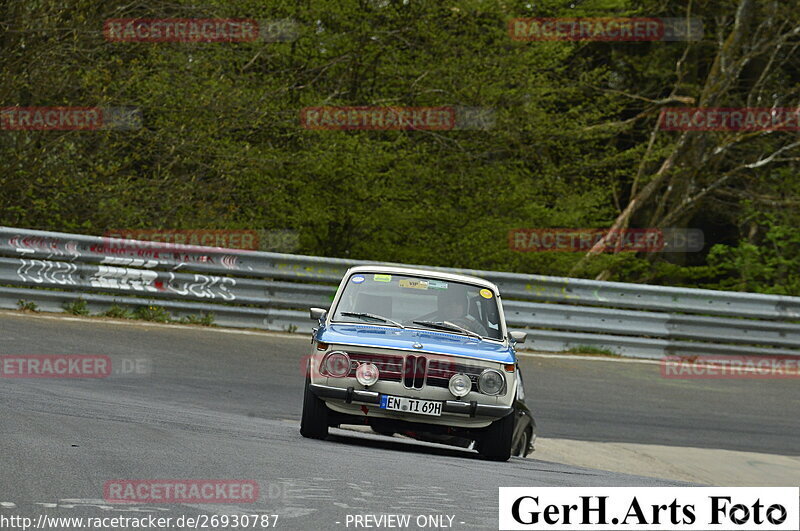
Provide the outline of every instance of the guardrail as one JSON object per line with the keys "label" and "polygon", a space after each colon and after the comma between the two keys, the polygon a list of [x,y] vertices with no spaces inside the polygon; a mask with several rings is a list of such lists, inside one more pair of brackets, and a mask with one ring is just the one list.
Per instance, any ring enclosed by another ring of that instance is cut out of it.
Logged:
{"label": "guardrail", "polygon": [[[129,309],[152,306],[161,306],[177,318],[213,312],[215,323],[224,326],[258,328],[308,333],[313,324],[308,318],[308,306],[327,307],[345,270],[354,265],[374,262],[172,244],[0,227],[0,308],[16,308],[20,300],[33,302],[43,311],[65,311],[64,306],[82,298],[91,312],[101,312],[115,305]],[[509,326],[529,332],[528,348],[556,352],[585,346],[601,348],[623,355],[656,358],[666,355],[722,354],[800,356],[800,297],[793,297],[656,286],[465,269],[432,268],[483,277],[499,285]]]}

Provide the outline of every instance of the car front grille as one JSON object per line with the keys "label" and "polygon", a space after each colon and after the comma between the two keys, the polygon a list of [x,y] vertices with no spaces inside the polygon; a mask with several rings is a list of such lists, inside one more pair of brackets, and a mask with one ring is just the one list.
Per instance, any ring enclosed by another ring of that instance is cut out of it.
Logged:
{"label": "car front grille", "polygon": [[472,390],[478,391],[477,381],[484,367],[471,365],[464,363],[457,363],[453,362],[448,359],[438,359],[430,361],[428,372],[427,384],[433,386],[447,388],[451,377],[455,374],[462,373],[468,376],[472,382]]}
{"label": "car front grille", "polygon": [[427,366],[427,358],[423,356],[408,355],[405,359],[405,366],[403,376],[403,382],[406,387],[412,389],[421,389],[425,383],[425,379]]}
{"label": "car front grille", "polygon": [[373,363],[378,367],[380,375],[379,379],[385,381],[402,382],[406,388],[419,390],[428,385],[436,387],[447,388],[451,377],[455,374],[460,373],[466,374],[472,381],[472,389],[478,391],[477,380],[484,367],[472,365],[462,362],[455,362],[448,358],[439,356],[432,358],[421,355],[410,354],[406,356],[401,355],[377,353],[348,352],[352,363],[349,377],[355,377],[358,364],[363,363]]}
{"label": "car front grille", "polygon": [[347,352],[351,360],[358,363],[353,363],[349,376],[355,377],[357,367],[359,363],[373,363],[377,366],[380,376],[380,380],[395,381],[401,381],[403,374],[403,355],[368,353],[361,353]]}

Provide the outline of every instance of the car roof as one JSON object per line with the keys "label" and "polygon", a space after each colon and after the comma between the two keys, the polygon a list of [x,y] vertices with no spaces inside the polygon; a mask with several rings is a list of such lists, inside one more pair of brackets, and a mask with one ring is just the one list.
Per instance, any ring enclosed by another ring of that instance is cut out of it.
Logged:
{"label": "car roof", "polygon": [[428,277],[442,280],[446,280],[471,284],[491,289],[497,297],[499,290],[495,284],[487,280],[478,277],[446,272],[434,269],[426,269],[398,266],[370,265],[361,265],[350,268],[347,272],[346,276],[356,273],[380,273]]}

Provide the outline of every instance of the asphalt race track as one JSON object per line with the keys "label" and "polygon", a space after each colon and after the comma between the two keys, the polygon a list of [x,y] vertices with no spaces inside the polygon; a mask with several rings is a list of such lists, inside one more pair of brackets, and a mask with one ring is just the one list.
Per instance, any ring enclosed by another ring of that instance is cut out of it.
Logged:
{"label": "asphalt race track", "polygon": [[[531,459],[512,458],[508,463],[485,462],[472,451],[336,429],[328,441],[307,440],[299,435],[303,379],[299,359],[308,352],[309,340],[257,333],[232,333],[194,327],[176,327],[43,317],[7,312],[0,313],[0,354],[105,354],[113,360],[142,360],[145,374],[114,375],[103,379],[0,379],[0,456],[0,516],[61,517],[228,514],[278,514],[277,529],[345,529],[348,514],[451,515],[453,529],[496,529],[498,486],[618,486],[677,485],[674,481],[623,475]],[[796,381],[706,381],[701,383],[660,378],[659,366],[525,357],[521,362],[526,379],[527,400],[536,415],[540,435],[598,441],[623,441],[749,450],[787,454],[795,453],[800,427],[796,421],[797,402]],[[258,481],[261,495],[256,503],[188,505],[110,505],[103,500],[103,483],[116,479],[169,479],[248,479]]]}

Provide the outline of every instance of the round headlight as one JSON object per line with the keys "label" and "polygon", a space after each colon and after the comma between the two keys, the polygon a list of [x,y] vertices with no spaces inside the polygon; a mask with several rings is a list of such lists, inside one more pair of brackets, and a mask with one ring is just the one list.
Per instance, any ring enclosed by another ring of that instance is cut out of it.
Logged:
{"label": "round headlight", "polygon": [[481,374],[478,381],[479,390],[483,393],[489,395],[497,395],[501,393],[504,387],[505,381],[505,377],[500,371],[493,369],[485,369]]}
{"label": "round headlight", "polygon": [[379,371],[376,365],[369,363],[361,363],[356,370],[356,377],[358,382],[365,386],[370,386],[377,382],[379,378]]}
{"label": "round headlight", "polygon": [[469,377],[464,374],[459,373],[452,376],[449,381],[448,388],[453,395],[457,397],[462,397],[466,395],[471,391],[472,383]]}
{"label": "round headlight", "polygon": [[335,351],[330,353],[326,356],[324,364],[325,370],[328,374],[330,376],[339,378],[348,376],[351,368],[350,359],[346,352]]}

